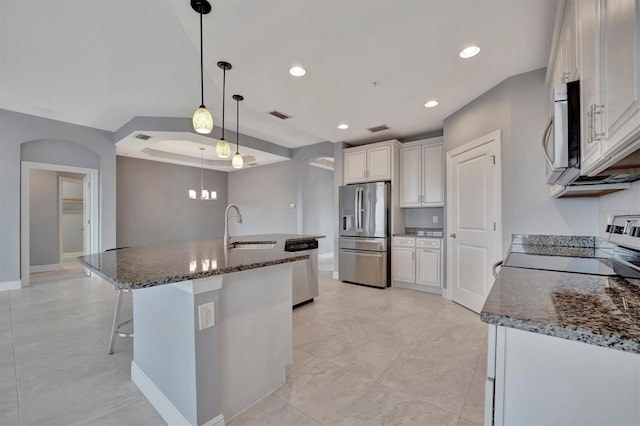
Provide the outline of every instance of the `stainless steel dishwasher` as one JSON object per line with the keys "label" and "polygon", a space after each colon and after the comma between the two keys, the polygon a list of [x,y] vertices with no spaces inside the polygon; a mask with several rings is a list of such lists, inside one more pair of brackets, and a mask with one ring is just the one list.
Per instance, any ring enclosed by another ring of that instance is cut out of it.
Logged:
{"label": "stainless steel dishwasher", "polygon": [[285,242],[285,251],[292,252],[302,252],[309,255],[309,259],[292,263],[292,302],[294,308],[313,301],[319,294],[318,285],[318,241],[315,239],[312,240]]}

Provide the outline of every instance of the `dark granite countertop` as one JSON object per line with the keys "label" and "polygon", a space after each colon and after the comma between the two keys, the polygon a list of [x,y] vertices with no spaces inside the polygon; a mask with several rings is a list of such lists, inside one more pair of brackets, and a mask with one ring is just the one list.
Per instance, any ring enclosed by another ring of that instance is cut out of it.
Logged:
{"label": "dark granite countertop", "polygon": [[[500,271],[481,313],[482,321],[489,323],[635,353],[640,353],[640,280],[619,277],[519,268],[504,266]],[[543,239],[530,238],[538,244],[516,244],[524,241],[516,236],[510,252],[555,256],[590,257],[606,258],[610,245],[600,243],[594,239],[590,247],[584,241],[574,240],[575,244],[569,247],[570,242],[551,239],[546,247]],[[554,246],[554,242],[567,245]]]}
{"label": "dark granite countertop", "polygon": [[286,241],[303,241],[322,238],[325,236],[288,234],[264,234],[232,237],[230,242],[249,243],[270,241],[274,244],[272,248],[249,249],[243,248],[225,248],[222,238],[181,241],[170,241],[110,251],[78,257],[79,262],[110,282],[117,288],[130,289],[137,289],[207,277],[308,259],[308,255],[303,252],[285,252],[284,248]]}

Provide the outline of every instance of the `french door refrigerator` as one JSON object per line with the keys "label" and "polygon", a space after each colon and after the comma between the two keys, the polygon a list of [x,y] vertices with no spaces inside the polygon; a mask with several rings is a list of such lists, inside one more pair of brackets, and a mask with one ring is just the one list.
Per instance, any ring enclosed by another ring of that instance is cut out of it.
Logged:
{"label": "french door refrigerator", "polygon": [[390,286],[389,220],[390,182],[374,182],[341,186],[339,202],[340,217],[339,260],[339,276],[341,281],[384,288]]}

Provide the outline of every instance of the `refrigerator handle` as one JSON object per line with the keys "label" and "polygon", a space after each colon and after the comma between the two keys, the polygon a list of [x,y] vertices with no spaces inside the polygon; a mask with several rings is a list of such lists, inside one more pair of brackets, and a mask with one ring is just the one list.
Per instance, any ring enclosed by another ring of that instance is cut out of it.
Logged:
{"label": "refrigerator handle", "polygon": [[363,231],[363,223],[364,201],[364,189],[362,188],[358,188],[359,190],[359,199],[358,218],[359,222],[358,231],[361,232]]}
{"label": "refrigerator handle", "polygon": [[356,187],[355,192],[354,208],[355,210],[355,228],[357,232],[359,229],[359,187]]}

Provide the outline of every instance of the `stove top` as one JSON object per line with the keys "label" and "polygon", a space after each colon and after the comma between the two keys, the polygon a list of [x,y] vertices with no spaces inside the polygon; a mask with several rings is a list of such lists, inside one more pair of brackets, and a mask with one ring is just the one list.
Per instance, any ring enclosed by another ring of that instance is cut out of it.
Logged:
{"label": "stove top", "polygon": [[[585,274],[607,276],[621,276],[627,278],[640,278],[640,271],[619,262],[614,259],[572,257],[558,256],[533,255],[518,253],[511,253],[505,262],[504,266],[533,269]],[[621,259],[630,263],[635,263],[639,260],[634,257],[634,259]]]}

